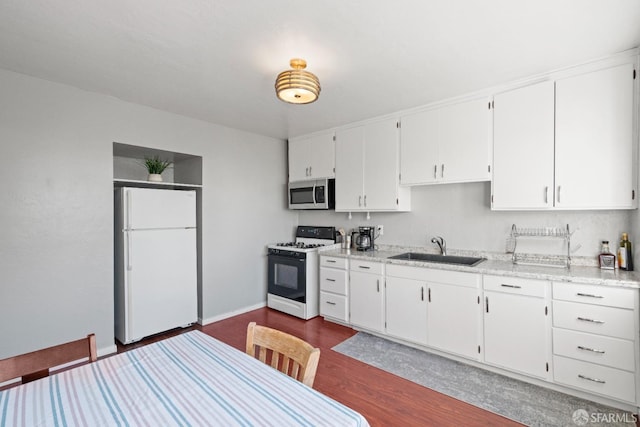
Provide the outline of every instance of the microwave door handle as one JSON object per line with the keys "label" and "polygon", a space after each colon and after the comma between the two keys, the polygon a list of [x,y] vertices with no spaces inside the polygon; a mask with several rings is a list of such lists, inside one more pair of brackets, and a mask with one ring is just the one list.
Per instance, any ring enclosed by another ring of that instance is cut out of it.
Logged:
{"label": "microwave door handle", "polygon": [[316,183],[314,182],[312,191],[313,201],[314,206],[318,205],[317,204],[316,199]]}

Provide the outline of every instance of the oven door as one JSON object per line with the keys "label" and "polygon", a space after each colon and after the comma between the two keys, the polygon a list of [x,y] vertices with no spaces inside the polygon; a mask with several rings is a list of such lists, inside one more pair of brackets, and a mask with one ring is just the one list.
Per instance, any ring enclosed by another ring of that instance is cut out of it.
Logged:
{"label": "oven door", "polygon": [[274,251],[270,251],[268,258],[268,293],[297,301],[302,303],[306,303],[306,253],[299,252],[278,250]]}

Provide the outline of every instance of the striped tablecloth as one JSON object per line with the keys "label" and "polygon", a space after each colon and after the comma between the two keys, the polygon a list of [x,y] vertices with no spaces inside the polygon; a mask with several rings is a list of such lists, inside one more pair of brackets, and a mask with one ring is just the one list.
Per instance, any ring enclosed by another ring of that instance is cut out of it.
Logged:
{"label": "striped tablecloth", "polygon": [[368,426],[367,421],[358,413],[345,406],[233,348],[199,331],[194,331],[85,365],[30,383],[0,392],[0,426],[189,426]]}

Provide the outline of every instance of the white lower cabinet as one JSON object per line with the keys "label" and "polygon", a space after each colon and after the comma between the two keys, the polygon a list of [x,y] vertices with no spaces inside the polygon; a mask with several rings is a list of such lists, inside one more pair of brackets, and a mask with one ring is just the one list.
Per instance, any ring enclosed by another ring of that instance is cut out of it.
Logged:
{"label": "white lower cabinet", "polygon": [[545,379],[549,376],[550,330],[549,313],[547,297],[550,292],[550,283],[545,281],[495,276],[484,276],[484,359],[487,363],[527,375]]}
{"label": "white lower cabinet", "polygon": [[427,344],[427,304],[426,300],[427,288],[425,281],[399,277],[386,277],[386,334],[412,342],[425,345]]}
{"label": "white lower cabinet", "polygon": [[348,310],[348,260],[345,258],[320,256],[320,305],[319,310],[321,316],[331,318],[345,324],[349,321]]}
{"label": "white lower cabinet", "polygon": [[640,290],[635,288],[560,282],[436,269],[326,256],[320,256],[321,315],[375,333],[472,360],[497,368],[586,393],[603,398],[606,403],[615,401],[640,407]]}
{"label": "white lower cabinet", "polygon": [[553,283],[553,324],[554,382],[634,404],[638,397],[636,392],[638,349],[638,290],[582,284]]}
{"label": "white lower cabinet", "polygon": [[479,301],[480,295],[480,275],[468,273],[395,265],[388,265],[386,273],[386,333],[392,336],[469,358],[478,358],[481,332],[481,317]]}
{"label": "white lower cabinet", "polygon": [[351,260],[350,264],[349,281],[349,293],[350,323],[355,326],[367,329],[376,332],[384,332],[384,265],[380,263],[355,260]]}
{"label": "white lower cabinet", "polygon": [[436,283],[429,283],[427,319],[428,344],[433,347],[448,352],[454,353],[465,357],[478,359],[480,352],[481,321],[480,317],[479,288]]}

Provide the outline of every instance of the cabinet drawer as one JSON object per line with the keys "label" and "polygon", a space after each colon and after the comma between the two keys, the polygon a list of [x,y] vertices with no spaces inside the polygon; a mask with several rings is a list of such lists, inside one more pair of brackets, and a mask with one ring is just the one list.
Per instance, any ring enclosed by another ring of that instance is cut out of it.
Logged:
{"label": "cabinet drawer", "polygon": [[329,267],[342,269],[346,269],[348,260],[347,258],[335,257],[324,256],[320,256],[320,267]]}
{"label": "cabinet drawer", "polygon": [[538,297],[545,297],[547,293],[547,289],[549,282],[542,280],[517,278],[506,276],[497,276],[485,275],[483,278],[483,283],[484,289],[494,291],[517,294]]}
{"label": "cabinet drawer", "polygon": [[357,260],[351,260],[350,267],[350,271],[357,271],[369,273],[374,274],[383,274],[384,264],[376,262],[365,261]]}
{"label": "cabinet drawer", "polygon": [[348,323],[348,317],[347,306],[348,308],[347,297],[324,292],[320,292],[320,313],[322,316],[334,318]]}
{"label": "cabinet drawer", "polygon": [[320,290],[335,293],[342,295],[347,295],[347,276],[348,272],[345,270],[341,270],[323,267],[320,267]]}
{"label": "cabinet drawer", "polygon": [[421,281],[435,283],[449,284],[468,287],[479,288],[480,274],[452,271],[431,269],[427,268],[388,264],[386,267],[386,276],[404,278]]}
{"label": "cabinet drawer", "polygon": [[638,298],[638,293],[636,289],[632,289],[582,284],[553,282],[553,299],[577,302],[630,309],[634,308],[636,299]]}
{"label": "cabinet drawer", "polygon": [[556,327],[625,339],[634,340],[634,321],[633,310],[624,309],[560,301],[553,300],[553,325]]}
{"label": "cabinet drawer", "polygon": [[554,355],[554,380],[559,383],[628,402],[635,402],[635,379],[633,373],[585,362]]}
{"label": "cabinet drawer", "polygon": [[631,371],[635,371],[634,345],[633,341],[620,339],[557,328],[553,328],[553,351],[555,355],[559,355],[620,369]]}

